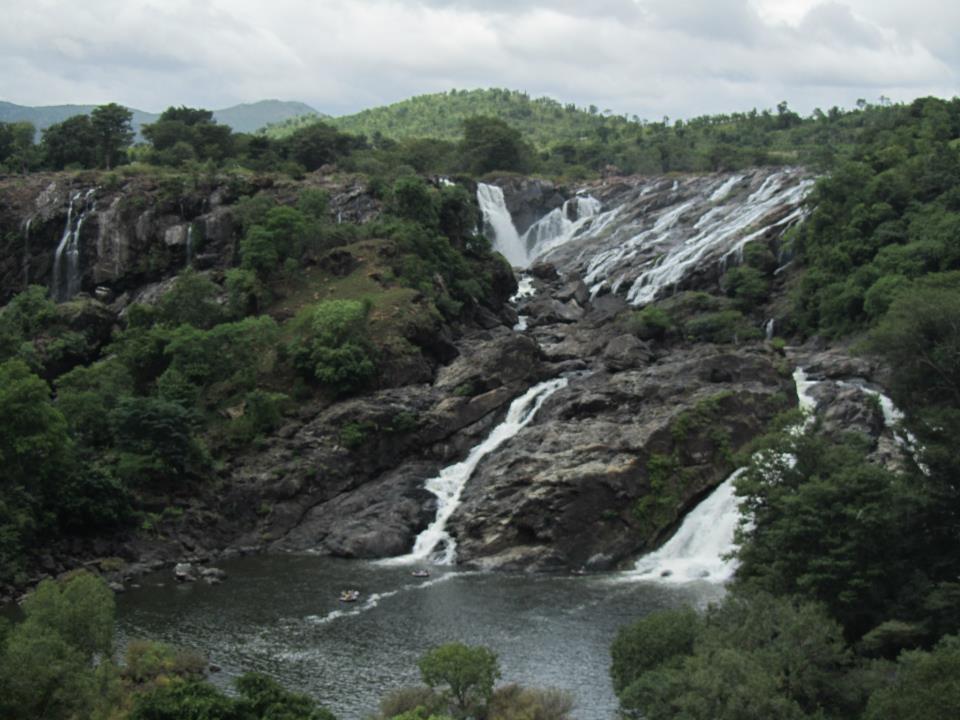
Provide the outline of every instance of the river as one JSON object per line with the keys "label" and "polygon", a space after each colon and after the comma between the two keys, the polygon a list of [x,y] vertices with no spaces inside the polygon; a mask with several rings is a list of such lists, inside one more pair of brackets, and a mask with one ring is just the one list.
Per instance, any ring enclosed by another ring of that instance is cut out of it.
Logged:
{"label": "river", "polygon": [[[609,680],[610,646],[619,627],[655,610],[689,604],[700,607],[723,596],[722,585],[708,583],[662,584],[615,573],[577,576],[458,572],[435,567],[430,578],[412,578],[409,568],[317,556],[278,556],[246,557],[221,565],[230,575],[224,585],[176,584],[169,572],[144,579],[143,585],[118,597],[118,631],[121,645],[132,638],[152,638],[200,650],[223,669],[211,679],[225,688],[241,673],[255,670],[270,675],[289,688],[308,693],[345,720],[363,720],[376,710],[379,698],[392,688],[418,683],[417,660],[428,648],[451,641],[485,645],[498,653],[504,682],[568,689],[577,698],[575,717],[581,720],[613,720],[617,703]],[[361,590],[361,599],[353,604],[339,603],[339,592],[347,587]]]}

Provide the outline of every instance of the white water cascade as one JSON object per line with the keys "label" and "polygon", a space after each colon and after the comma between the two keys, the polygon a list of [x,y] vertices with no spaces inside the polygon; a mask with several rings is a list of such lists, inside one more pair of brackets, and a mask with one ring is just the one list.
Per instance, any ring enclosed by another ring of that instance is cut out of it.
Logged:
{"label": "white water cascade", "polygon": [[734,536],[740,520],[739,506],[735,493],[735,480],[746,470],[740,467],[686,516],[681,526],[669,541],[657,550],[641,558],[630,575],[650,578],[669,583],[684,583],[699,580],[708,580],[712,582],[725,582],[731,578],[736,568],[735,560],[726,556],[735,549]]}
{"label": "white water cascade", "polygon": [[[625,579],[646,579],[669,583],[683,583],[701,580],[717,583],[727,582],[733,575],[738,564],[730,555],[736,549],[735,532],[742,520],[735,492],[735,481],[747,468],[739,468],[688,514],[675,534],[661,548],[639,559],[634,569],[625,575]],[[816,381],[810,381],[802,368],[797,368],[793,375],[797,390],[799,407],[804,415],[804,420],[790,431],[798,434],[806,431],[812,423],[816,402],[810,392]],[[796,460],[791,457],[780,457],[780,461],[792,465]]]}
{"label": "white water cascade", "polygon": [[502,189],[496,186],[480,183],[477,190],[478,203],[483,214],[484,222],[490,229],[492,237],[493,249],[499,252],[515,267],[525,268],[529,265],[530,259],[525,243],[521,239],[514,225],[509,211],[506,206]]}
{"label": "white water cascade", "polygon": [[744,173],[686,177],[679,179],[660,177],[614,183],[596,190],[604,205],[592,208],[594,213],[568,238],[565,234],[561,243],[549,243],[539,251],[540,257],[569,273],[581,276],[594,297],[606,290],[624,294],[633,305],[644,305],[681,286],[690,275],[741,260],[744,246],[753,240],[769,242],[801,219],[806,211],[803,201],[816,180],[798,168],[752,170]]}
{"label": "white water cascade", "polygon": [[[600,214],[602,203],[591,195],[578,195],[566,200],[561,208],[556,208],[532,225],[521,238],[521,243],[527,250],[529,259],[532,260],[566,243]],[[598,228],[593,228],[595,233]]]}
{"label": "white water cascade", "polygon": [[79,292],[81,283],[80,260],[80,236],[84,222],[90,213],[95,211],[95,188],[91,188],[84,194],[76,193],[70,198],[66,223],[63,234],[55,252],[51,290],[52,297],[57,302],[63,302],[70,299]]}
{"label": "white water cascade", "polygon": [[531,422],[546,399],[568,384],[568,379],[560,378],[543,382],[531,388],[523,395],[513,401],[504,420],[491,431],[484,441],[472,449],[466,459],[441,470],[439,474],[426,482],[425,488],[437,497],[437,510],[435,520],[417,537],[411,554],[391,559],[389,563],[407,563],[432,560],[438,564],[452,564],[456,557],[456,542],[446,530],[447,522],[459,504],[463,490],[481,460],[517,434],[521,429]]}

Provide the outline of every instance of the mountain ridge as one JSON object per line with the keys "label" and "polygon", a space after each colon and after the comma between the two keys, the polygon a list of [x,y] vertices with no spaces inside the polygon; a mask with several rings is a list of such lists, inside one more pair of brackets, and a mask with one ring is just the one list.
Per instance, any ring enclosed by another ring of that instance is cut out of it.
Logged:
{"label": "mountain ridge", "polygon": [[[273,99],[267,99],[249,103],[243,103],[213,111],[216,122],[230,126],[235,132],[254,132],[270,124],[278,123],[291,118],[313,115],[321,116],[319,112],[307,104],[297,101],[284,101]],[[89,114],[97,105],[68,104],[41,106],[28,106],[0,100],[0,122],[10,122],[27,121],[33,123],[38,132],[77,114]],[[161,114],[128,107],[133,114],[132,123],[134,130],[139,134],[140,126],[156,121]]]}

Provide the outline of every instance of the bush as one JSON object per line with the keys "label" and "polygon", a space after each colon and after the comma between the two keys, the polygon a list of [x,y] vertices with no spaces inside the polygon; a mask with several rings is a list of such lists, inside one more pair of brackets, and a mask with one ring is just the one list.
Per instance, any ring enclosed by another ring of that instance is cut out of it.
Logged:
{"label": "bush", "polygon": [[722,310],[720,311],[701,314],[687,321],[683,327],[685,337],[690,340],[702,342],[723,343],[737,343],[762,337],[762,333],[759,329],[752,326],[742,313],[736,310]]}
{"label": "bush", "polygon": [[651,305],[645,307],[641,310],[629,313],[625,320],[625,327],[627,331],[644,340],[661,340],[673,329],[674,323],[668,314],[660,308]]}
{"label": "bush", "polygon": [[320,302],[307,316],[309,324],[290,347],[290,353],[296,367],[309,379],[314,379],[328,387],[337,395],[345,395],[355,392],[363,387],[375,376],[377,369],[374,359],[374,351],[368,338],[366,318],[370,308],[369,302],[346,300]]}
{"label": "bush", "polygon": [[612,659],[611,674],[615,691],[619,694],[641,675],[671,661],[677,661],[692,653],[694,642],[702,627],[702,622],[696,612],[689,608],[656,612],[620,630],[611,648]]}
{"label": "bush", "polygon": [[423,718],[441,711],[444,705],[443,699],[431,688],[414,686],[398,688],[389,692],[380,700],[379,709],[379,718],[387,720],[420,710],[424,711]]}
{"label": "bush", "polygon": [[512,684],[497,689],[490,698],[487,720],[571,720],[575,704],[573,696],[568,690],[527,688]]}

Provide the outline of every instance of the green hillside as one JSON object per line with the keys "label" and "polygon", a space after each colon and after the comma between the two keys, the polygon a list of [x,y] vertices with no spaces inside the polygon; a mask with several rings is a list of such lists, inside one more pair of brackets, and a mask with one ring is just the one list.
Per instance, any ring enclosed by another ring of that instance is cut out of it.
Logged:
{"label": "green hillside", "polygon": [[634,123],[621,116],[614,116],[593,106],[583,109],[545,97],[533,99],[524,92],[502,89],[465,90],[417,96],[391,105],[365,110],[357,114],[331,119],[332,124],[342,131],[373,137],[376,133],[392,138],[428,137],[449,140],[458,140],[462,133],[462,120],[475,116],[488,116],[502,119],[522,132],[527,140],[541,147],[561,141],[573,141],[595,135],[598,127],[618,128]]}

